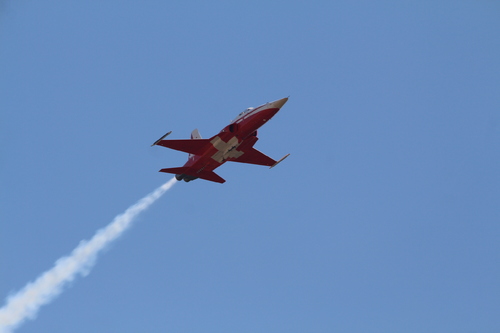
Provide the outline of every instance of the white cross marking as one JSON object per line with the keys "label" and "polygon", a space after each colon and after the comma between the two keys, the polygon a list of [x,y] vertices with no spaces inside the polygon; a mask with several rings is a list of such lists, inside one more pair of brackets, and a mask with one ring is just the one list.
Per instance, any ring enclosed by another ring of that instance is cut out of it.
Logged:
{"label": "white cross marking", "polygon": [[239,146],[238,139],[235,137],[231,138],[227,143],[221,140],[217,135],[211,142],[214,147],[219,151],[211,157],[217,162],[221,163],[230,158],[239,158],[244,153],[235,149]]}

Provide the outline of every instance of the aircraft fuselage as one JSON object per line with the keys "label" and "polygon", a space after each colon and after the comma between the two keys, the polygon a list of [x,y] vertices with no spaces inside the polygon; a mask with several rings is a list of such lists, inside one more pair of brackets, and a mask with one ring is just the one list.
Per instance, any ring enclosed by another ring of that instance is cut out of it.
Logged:
{"label": "aircraft fuselage", "polygon": [[214,173],[213,170],[228,161],[274,166],[276,164],[281,161],[275,161],[263,154],[252,148],[257,141],[257,130],[272,118],[288,100],[288,98],[284,98],[279,100],[265,104],[255,108],[249,108],[237,116],[230,124],[225,127],[216,135],[209,139],[203,139],[194,137],[190,140],[158,140],[155,144],[191,153],[188,160],[182,168],[163,169],[159,171],[173,173],[181,170],[182,172],[176,174],[176,179],[188,181],[198,178],[201,178],[218,182],[224,182],[224,180]]}

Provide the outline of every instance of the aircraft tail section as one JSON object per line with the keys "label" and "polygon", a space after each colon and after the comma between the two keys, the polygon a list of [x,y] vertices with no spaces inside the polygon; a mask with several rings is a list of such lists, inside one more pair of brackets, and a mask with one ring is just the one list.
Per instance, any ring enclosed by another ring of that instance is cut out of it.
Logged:
{"label": "aircraft tail section", "polygon": [[198,178],[214,182],[220,183],[224,183],[226,181],[214,172],[212,171],[204,171],[204,170],[197,172],[194,171],[188,167],[179,167],[175,168],[169,168],[161,169],[160,172],[175,174],[178,181],[183,180],[187,182]]}
{"label": "aircraft tail section", "polygon": [[[194,129],[191,134],[191,140],[197,140],[202,139],[202,138],[198,130],[199,129]],[[195,156],[194,154],[190,153],[189,156],[189,158],[191,158]]]}
{"label": "aircraft tail section", "polygon": [[220,183],[224,183],[225,181],[225,180],[214,172],[212,171],[201,171],[201,172],[197,174],[199,178],[210,181]]}
{"label": "aircraft tail section", "polygon": [[194,129],[191,134],[191,139],[202,139],[202,138],[198,130],[199,129]]}
{"label": "aircraft tail section", "polygon": [[175,168],[165,168],[158,171],[161,172],[175,174],[184,174],[184,172],[189,168],[182,167],[179,167]]}

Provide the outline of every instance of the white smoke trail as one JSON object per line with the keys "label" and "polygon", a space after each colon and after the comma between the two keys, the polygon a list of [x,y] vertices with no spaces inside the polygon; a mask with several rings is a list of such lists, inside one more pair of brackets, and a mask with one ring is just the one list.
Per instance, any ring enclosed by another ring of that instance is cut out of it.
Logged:
{"label": "white smoke trail", "polygon": [[113,221],[102,229],[98,230],[89,241],[81,241],[69,256],[63,257],[57,260],[54,267],[42,274],[33,282],[28,283],[22,290],[7,298],[6,304],[0,310],[0,333],[10,333],[27,319],[34,319],[40,307],[50,302],[62,292],[64,287],[79,274],[83,276],[87,275],[94,264],[98,253],[128,229],[136,216],[145,210],[159,198],[176,183],[176,178],[172,179],[128,208],[125,212],[115,217]]}

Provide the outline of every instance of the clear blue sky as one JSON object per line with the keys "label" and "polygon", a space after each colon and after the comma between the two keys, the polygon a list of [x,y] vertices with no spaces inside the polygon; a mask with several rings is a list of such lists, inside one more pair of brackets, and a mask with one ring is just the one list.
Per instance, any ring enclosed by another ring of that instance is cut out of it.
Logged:
{"label": "clear blue sky", "polygon": [[170,129],[172,138],[187,138],[195,127],[207,138],[216,133],[245,108],[290,95],[286,106],[261,130],[256,148],[277,159],[289,152],[291,156],[276,168],[227,163],[216,171],[228,181],[222,185],[199,180],[178,184],[138,220],[134,227],[101,256],[89,276],[77,279],[63,294],[17,331],[24,332],[500,332],[500,4],[496,1],[72,1],[5,1],[0,1],[0,198],[0,298],[18,290],[136,201],[172,177],[158,172],[160,168],[182,166],[187,154],[149,145]]}

